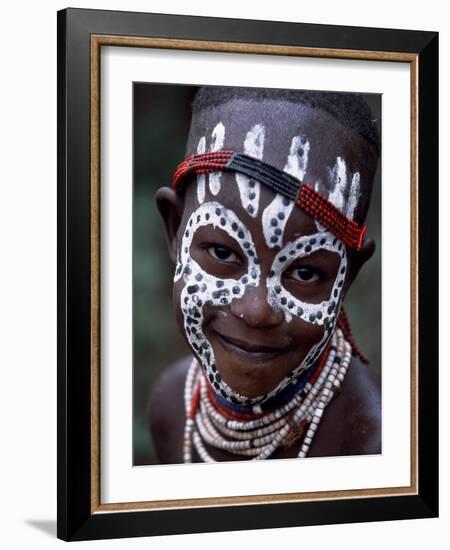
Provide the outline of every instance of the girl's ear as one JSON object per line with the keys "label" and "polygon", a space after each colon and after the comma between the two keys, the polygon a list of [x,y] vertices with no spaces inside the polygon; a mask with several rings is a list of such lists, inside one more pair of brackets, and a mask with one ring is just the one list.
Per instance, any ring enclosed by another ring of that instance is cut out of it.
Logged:
{"label": "girl's ear", "polygon": [[172,189],[168,187],[163,187],[158,190],[156,194],[156,201],[157,207],[164,221],[166,240],[168,248],[169,256],[173,263],[176,263],[177,255],[177,245],[178,241],[177,236],[178,231],[182,218],[184,203],[183,199]]}
{"label": "girl's ear", "polygon": [[349,264],[349,270],[347,278],[345,285],[345,294],[356,278],[361,268],[373,255],[375,251],[376,246],[374,240],[366,238],[364,239],[362,248],[358,251],[355,250],[352,254]]}

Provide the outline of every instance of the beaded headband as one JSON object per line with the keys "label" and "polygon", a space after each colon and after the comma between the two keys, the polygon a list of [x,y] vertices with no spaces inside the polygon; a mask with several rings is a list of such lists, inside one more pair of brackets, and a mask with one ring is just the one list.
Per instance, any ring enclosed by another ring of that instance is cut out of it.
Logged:
{"label": "beaded headband", "polygon": [[333,204],[311,186],[267,163],[248,155],[231,151],[218,151],[191,155],[178,165],[173,175],[172,185],[175,190],[179,192],[183,178],[190,174],[204,174],[221,171],[234,171],[259,181],[278,193],[293,201],[310,216],[338,238],[348,247],[360,250],[366,230],[366,226],[361,227],[353,220],[347,217]]}

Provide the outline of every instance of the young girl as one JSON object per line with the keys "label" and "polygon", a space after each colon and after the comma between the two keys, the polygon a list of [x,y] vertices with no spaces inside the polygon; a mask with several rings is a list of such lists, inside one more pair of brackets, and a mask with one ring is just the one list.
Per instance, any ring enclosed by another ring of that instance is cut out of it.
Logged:
{"label": "young girl", "polygon": [[161,188],[156,197],[166,230],[169,253],[175,265],[173,299],[177,322],[191,350],[191,356],[166,370],[154,386],[149,399],[150,428],[160,463],[170,463],[370,454],[381,453],[380,385],[355,345],[341,303],[362,265],[373,255],[375,243],[365,235],[364,224],[379,154],[379,140],[367,103],[357,94],[207,87],[196,93],[185,159],[175,171],[172,188]]}

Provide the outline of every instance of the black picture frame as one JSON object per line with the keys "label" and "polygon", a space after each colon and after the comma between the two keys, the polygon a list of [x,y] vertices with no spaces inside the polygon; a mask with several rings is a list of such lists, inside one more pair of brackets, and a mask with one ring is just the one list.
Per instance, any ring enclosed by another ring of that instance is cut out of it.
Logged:
{"label": "black picture frame", "polygon": [[[65,541],[282,527],[437,517],[438,513],[438,142],[438,32],[354,27],[78,9],[58,11],[58,387],[58,507],[57,536]],[[93,265],[98,266],[97,250],[92,247],[92,234],[97,230],[98,204],[93,204],[93,183],[98,176],[91,162],[97,147],[92,130],[96,115],[93,92],[93,55],[102,45],[104,39],[138,47],[140,38],[195,42],[197,49],[215,50],[201,43],[221,43],[259,46],[303,48],[307,55],[321,54],[330,57],[385,59],[412,63],[412,92],[415,97],[412,173],[416,179],[415,210],[417,246],[412,254],[416,258],[417,294],[412,323],[417,333],[417,465],[416,494],[395,494],[391,496],[359,497],[288,502],[270,502],[239,505],[176,507],[165,509],[131,509],[124,505],[120,511],[109,512],[98,505],[98,464],[93,463],[93,431],[99,428],[93,421],[92,397],[98,390],[99,380],[92,376],[92,363],[98,360],[98,345],[91,335],[99,326],[94,310],[100,303],[93,301],[97,281],[93,275]]]}

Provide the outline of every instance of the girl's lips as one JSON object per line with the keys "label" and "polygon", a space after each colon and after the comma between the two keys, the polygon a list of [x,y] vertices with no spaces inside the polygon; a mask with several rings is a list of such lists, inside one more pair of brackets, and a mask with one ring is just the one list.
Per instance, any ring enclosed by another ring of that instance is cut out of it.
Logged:
{"label": "girl's lips", "polygon": [[214,332],[222,346],[227,350],[238,354],[248,359],[263,361],[271,360],[288,351],[288,347],[271,347],[254,342],[243,341],[229,336],[225,336],[215,331]]}

